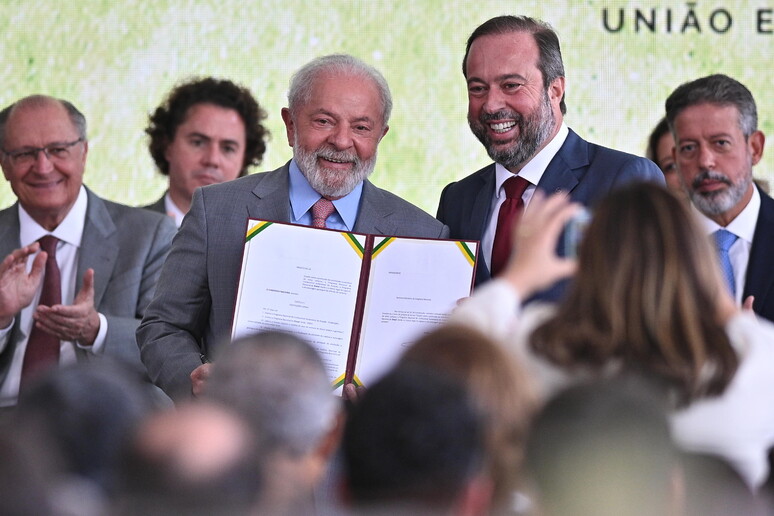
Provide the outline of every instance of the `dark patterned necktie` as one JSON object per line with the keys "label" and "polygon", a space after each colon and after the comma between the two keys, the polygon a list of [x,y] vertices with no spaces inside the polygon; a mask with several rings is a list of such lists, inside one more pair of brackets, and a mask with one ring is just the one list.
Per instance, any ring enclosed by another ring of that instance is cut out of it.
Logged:
{"label": "dark patterned necktie", "polygon": [[[21,379],[22,385],[41,371],[58,364],[60,349],[60,340],[56,337],[37,328],[33,320],[33,326],[28,340],[23,362]],[[56,259],[56,250],[58,239],[48,234],[39,240],[42,250],[47,253],[47,259],[45,265],[45,272],[39,305],[50,306],[61,304],[61,282],[60,271]]]}
{"label": "dark patterned necktie", "polygon": [[512,250],[512,237],[513,229],[524,209],[523,194],[530,184],[527,180],[519,176],[513,176],[506,180],[503,185],[507,197],[500,207],[492,252],[491,267],[491,276],[498,276],[507,263]]}

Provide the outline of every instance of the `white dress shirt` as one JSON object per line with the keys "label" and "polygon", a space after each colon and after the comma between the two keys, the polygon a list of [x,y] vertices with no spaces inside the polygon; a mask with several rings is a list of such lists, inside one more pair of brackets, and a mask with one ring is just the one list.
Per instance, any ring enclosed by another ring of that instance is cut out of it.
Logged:
{"label": "white dress shirt", "polygon": [[729,257],[734,273],[736,302],[740,307],[743,302],[742,298],[753,239],[761,206],[761,199],[757,188],[753,186],[753,194],[745,209],[724,228],[704,215],[692,204],[693,210],[698,217],[707,234],[711,235],[719,229],[725,229],[738,237],[729,250]]}
{"label": "white dress shirt", "polygon": [[174,218],[175,225],[179,228],[185,215],[183,211],[178,208],[171,198],[169,192],[167,192],[164,197],[164,203],[166,214]]}
{"label": "white dress shirt", "polygon": [[[44,236],[50,234],[60,240],[57,245],[56,258],[60,271],[62,283],[62,304],[71,305],[75,297],[77,266],[87,207],[87,196],[85,188],[81,187],[77,200],[63,221],[51,232],[40,226],[19,204],[20,242],[22,247],[32,244]],[[22,309],[19,315],[19,330],[12,360],[8,373],[0,387],[0,406],[14,405],[18,396],[23,361],[28,339],[34,322],[33,313],[38,304],[42,289],[42,281],[30,304]],[[100,326],[96,340],[92,346],[81,346],[72,341],[61,341],[59,364],[76,362],[76,347],[91,353],[100,353],[104,347],[104,343],[107,330],[107,319],[99,313]],[[9,345],[15,318],[8,327],[0,330],[0,353]],[[27,271],[31,269],[32,263],[37,253],[28,258]]]}
{"label": "white dress shirt", "polygon": [[[526,208],[543,174],[551,161],[558,152],[568,136],[569,131],[566,125],[562,123],[559,130],[552,140],[519,171],[518,176],[522,177],[530,183],[522,196]],[[491,205],[489,221],[481,240],[482,251],[485,262],[491,272],[491,258],[500,207],[505,200],[506,196],[503,186],[504,182],[514,175],[501,164],[496,162],[495,167],[496,180]]]}

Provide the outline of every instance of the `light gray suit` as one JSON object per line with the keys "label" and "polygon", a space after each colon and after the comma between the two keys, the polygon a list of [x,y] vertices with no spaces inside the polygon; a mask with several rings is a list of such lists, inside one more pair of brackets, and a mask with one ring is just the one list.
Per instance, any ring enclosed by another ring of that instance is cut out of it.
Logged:
{"label": "light gray suit", "polygon": [[[201,364],[200,354],[210,355],[215,347],[229,339],[240,273],[247,219],[252,218],[282,222],[291,222],[291,211],[289,199],[289,163],[279,169],[197,189],[193,197],[191,208],[173,242],[172,249],[162,271],[156,295],[151,303],[137,332],[141,355],[152,381],[174,399],[189,397],[191,392],[190,373]],[[436,238],[447,238],[448,228],[423,211],[404,200],[365,181],[354,231],[360,233]]]}
{"label": "light gray suit", "polygon": [[[152,298],[156,282],[176,231],[175,225],[170,218],[156,213],[103,200],[87,189],[88,203],[76,273],[76,292],[80,290],[85,271],[89,268],[94,269],[94,303],[97,310],[106,317],[108,324],[104,353],[127,363],[140,372],[144,372],[135,341],[135,332],[144,311]],[[0,212],[0,256],[4,257],[20,246],[18,206],[14,204]],[[0,382],[5,378],[14,352],[19,320],[17,315],[9,345],[0,356]],[[78,359],[86,358],[88,354],[77,348]]]}

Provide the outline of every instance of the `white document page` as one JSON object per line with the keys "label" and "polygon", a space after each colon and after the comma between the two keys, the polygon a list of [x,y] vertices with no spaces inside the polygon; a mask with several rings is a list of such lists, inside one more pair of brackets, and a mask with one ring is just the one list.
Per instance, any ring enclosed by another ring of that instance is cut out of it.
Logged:
{"label": "white document page", "polygon": [[469,296],[473,278],[477,243],[446,240],[427,240],[404,238],[391,238],[381,250],[376,249],[386,237],[375,237],[366,303],[355,371],[355,379],[365,386],[370,385],[395,364],[406,347],[444,322],[459,299]]}
{"label": "white document page", "polygon": [[309,227],[250,220],[247,235],[255,234],[246,242],[232,332],[232,339],[263,330],[283,330],[293,333],[306,340],[319,351],[332,383],[344,375],[347,360],[363,256],[351,239],[356,239],[362,249],[365,244],[365,236],[313,229]]}

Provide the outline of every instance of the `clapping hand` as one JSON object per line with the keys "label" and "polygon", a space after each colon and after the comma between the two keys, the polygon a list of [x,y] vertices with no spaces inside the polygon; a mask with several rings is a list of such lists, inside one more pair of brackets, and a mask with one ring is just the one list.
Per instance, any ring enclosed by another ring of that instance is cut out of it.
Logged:
{"label": "clapping hand", "polygon": [[72,305],[59,304],[51,306],[39,305],[33,315],[36,325],[41,329],[61,340],[74,341],[83,346],[91,346],[96,339],[100,326],[100,319],[94,304],[94,269],[88,269],[84,275],[83,285],[73,301]]}
{"label": "clapping hand", "polygon": [[5,328],[10,324],[16,314],[31,303],[42,280],[47,256],[46,252],[40,252],[35,258],[29,272],[25,271],[28,257],[39,251],[40,245],[37,241],[27,246],[15,250],[0,263],[0,328]]}

